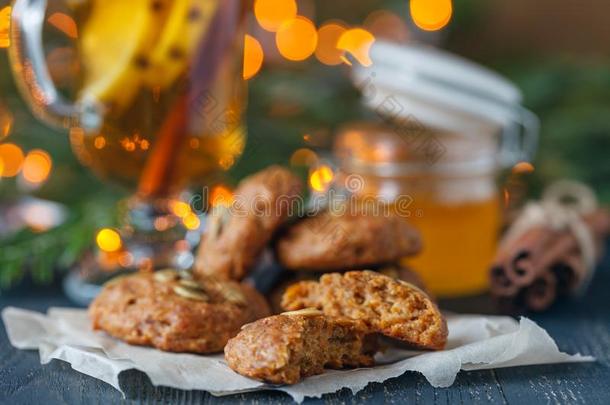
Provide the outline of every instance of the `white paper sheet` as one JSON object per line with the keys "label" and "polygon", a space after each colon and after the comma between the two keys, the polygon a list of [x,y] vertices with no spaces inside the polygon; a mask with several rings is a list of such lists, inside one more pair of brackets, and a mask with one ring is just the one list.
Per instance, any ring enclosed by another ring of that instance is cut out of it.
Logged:
{"label": "white paper sheet", "polygon": [[101,332],[92,332],[86,311],[77,309],[51,308],[46,315],[17,308],[5,308],[2,316],[11,344],[18,349],[39,349],[41,364],[47,364],[52,358],[69,362],[75,370],[106,382],[120,391],[119,374],[124,370],[135,368],[147,374],[153,384],[188,390],[206,390],[215,395],[225,395],[254,390],[271,389],[287,392],[295,401],[300,402],[306,397],[316,397],[348,387],[355,393],[373,382],[381,382],[410,370],[420,372],[434,387],[449,387],[460,370],[474,370],[537,364],[595,361],[591,356],[563,354],[546,331],[527,318],[523,318],[518,322],[509,317],[469,315],[448,315],[449,339],[447,349],[439,352],[422,352],[393,349],[377,356],[377,366],[372,368],[339,371],[331,370],[322,375],[313,376],[293,386],[272,386],[240,376],[227,367],[222,355],[205,356],[162,352],[151,348],[128,345]]}

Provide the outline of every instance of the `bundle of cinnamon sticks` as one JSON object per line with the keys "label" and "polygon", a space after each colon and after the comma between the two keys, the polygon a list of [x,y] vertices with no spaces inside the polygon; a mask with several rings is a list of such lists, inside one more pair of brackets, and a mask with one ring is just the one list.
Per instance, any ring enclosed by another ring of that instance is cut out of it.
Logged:
{"label": "bundle of cinnamon sticks", "polygon": [[[506,239],[501,244],[490,272],[490,290],[501,312],[515,314],[531,311],[543,311],[552,305],[558,298],[576,294],[585,288],[592,275],[596,263],[603,254],[604,241],[610,230],[610,212],[604,209],[598,209],[579,217],[582,228],[588,232],[592,246],[588,246],[589,252],[585,252],[576,232],[571,227],[554,227],[547,223],[537,224],[528,227],[514,238]],[[586,255],[592,255],[592,259]]]}

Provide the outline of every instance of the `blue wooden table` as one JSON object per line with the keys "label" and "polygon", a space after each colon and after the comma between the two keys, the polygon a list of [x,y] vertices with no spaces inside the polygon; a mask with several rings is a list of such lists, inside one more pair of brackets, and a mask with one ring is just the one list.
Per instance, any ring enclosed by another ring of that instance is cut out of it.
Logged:
{"label": "blue wooden table", "polygon": [[[610,404],[610,260],[606,260],[597,273],[589,292],[582,300],[574,302],[561,302],[545,313],[531,316],[555,338],[561,350],[595,356],[598,362],[555,365],[521,367],[460,373],[454,385],[450,388],[440,389],[431,387],[421,375],[411,372],[380,384],[372,384],[354,396],[345,390],[306,403],[440,403],[444,404],[465,403],[488,403],[533,404],[565,403]],[[37,404],[140,403],[163,403],[182,404],[215,402],[222,403],[291,403],[291,399],[285,394],[277,392],[261,392],[216,398],[203,391],[184,391],[163,387],[154,387],[143,373],[133,370],[125,372],[121,377],[121,384],[127,395],[126,400],[112,387],[100,381],[72,370],[67,363],[55,360],[48,365],[40,366],[38,352],[16,350],[10,346],[4,328],[0,328],[0,404]],[[27,285],[0,295],[0,308],[10,305],[44,312],[49,306],[70,306],[70,302],[64,297],[59,286],[36,288]],[[488,296],[442,302],[441,307],[462,312],[488,312],[491,308]]]}

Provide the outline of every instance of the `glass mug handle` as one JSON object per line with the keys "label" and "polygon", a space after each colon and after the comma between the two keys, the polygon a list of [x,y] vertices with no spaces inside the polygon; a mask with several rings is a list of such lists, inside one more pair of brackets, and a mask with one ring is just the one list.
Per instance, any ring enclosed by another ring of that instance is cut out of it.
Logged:
{"label": "glass mug handle", "polygon": [[101,125],[100,107],[93,101],[82,101],[73,103],[65,99],[56,88],[50,75],[45,56],[42,39],[42,32],[48,0],[14,0],[11,16],[11,46],[9,50],[9,55],[14,77],[20,91],[36,116],[42,121],[48,124],[65,128],[77,125],[89,130],[93,130]]}

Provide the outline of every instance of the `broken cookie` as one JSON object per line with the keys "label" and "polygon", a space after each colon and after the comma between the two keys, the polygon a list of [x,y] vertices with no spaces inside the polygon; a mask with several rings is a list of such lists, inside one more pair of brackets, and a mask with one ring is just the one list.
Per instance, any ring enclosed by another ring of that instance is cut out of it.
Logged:
{"label": "broken cookie", "polygon": [[325,316],[322,312],[314,309],[304,309],[299,311],[285,313],[262,319],[245,326],[237,336],[230,340],[225,348],[225,357],[228,364],[233,370],[245,376],[274,384],[293,384],[305,377],[323,373],[325,367],[337,369],[349,367],[370,366],[374,364],[373,356],[377,349],[376,338],[366,333],[366,328],[360,323],[349,320]]}
{"label": "broken cookie", "polygon": [[447,338],[447,326],[444,318],[437,307],[425,292],[413,285],[372,271],[351,271],[343,274],[335,273],[323,275],[319,281],[302,281],[288,288],[282,299],[282,305],[285,310],[297,310],[310,307],[319,309],[329,316],[344,317],[363,322],[371,333],[379,333],[399,340],[417,348],[439,350],[444,348]]}

